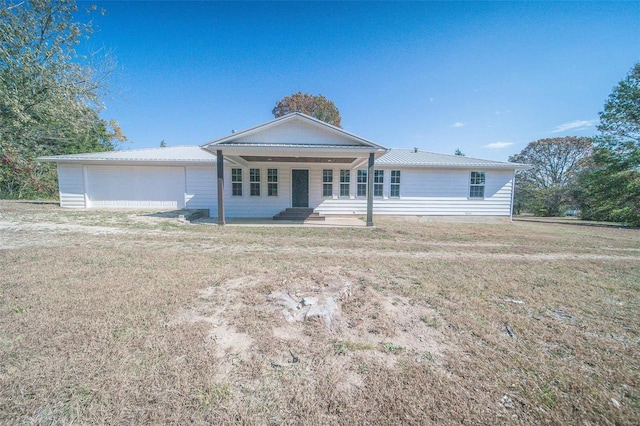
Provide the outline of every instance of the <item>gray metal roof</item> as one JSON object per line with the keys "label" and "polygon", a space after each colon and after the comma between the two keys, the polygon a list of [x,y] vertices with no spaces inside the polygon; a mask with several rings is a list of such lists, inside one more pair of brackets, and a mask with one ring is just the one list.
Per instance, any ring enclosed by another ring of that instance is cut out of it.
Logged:
{"label": "gray metal roof", "polygon": [[517,169],[526,169],[530,167],[526,164],[522,164],[472,158],[464,156],[442,154],[410,149],[392,149],[375,161],[377,166],[426,167],[449,168],[467,168],[471,167],[494,168]]}
{"label": "gray metal roof", "polygon": [[[39,157],[38,161],[49,162],[75,162],[86,163],[91,162],[118,163],[135,162],[168,163],[199,163],[216,164],[216,155],[199,146],[177,146],[173,147],[139,149],[90,153]],[[391,149],[376,160],[376,166],[419,167],[444,168],[466,168],[475,167],[484,168],[527,169],[528,165],[522,164],[479,159],[460,156],[434,153],[409,149]],[[308,145],[304,145],[305,148],[339,148],[347,150],[358,149],[371,149],[370,147]],[[272,148],[281,147],[277,144],[270,144]],[[254,144],[246,144],[247,147],[254,147]],[[291,145],[283,144],[282,147],[291,147]],[[255,147],[265,147],[257,143]]]}
{"label": "gray metal roof", "polygon": [[41,157],[38,158],[39,161],[48,162],[150,162],[175,162],[198,163],[216,163],[216,156],[198,146],[176,146],[174,147],[138,149],[81,154],[75,154]]}

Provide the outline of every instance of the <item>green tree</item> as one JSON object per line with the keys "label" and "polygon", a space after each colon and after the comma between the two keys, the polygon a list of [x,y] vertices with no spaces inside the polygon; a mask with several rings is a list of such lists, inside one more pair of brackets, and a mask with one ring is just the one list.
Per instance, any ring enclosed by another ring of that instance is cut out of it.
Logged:
{"label": "green tree", "polygon": [[581,176],[582,190],[580,194],[581,217],[586,219],[623,222],[640,226],[640,63],[636,63],[628,75],[613,90],[606,101],[603,110],[600,114],[599,135],[595,138],[594,167]]}
{"label": "green tree", "polygon": [[454,153],[454,155],[459,156],[465,156],[465,154],[458,148],[457,147]]}
{"label": "green tree", "polygon": [[300,112],[337,127],[341,127],[341,117],[338,109],[333,102],[320,95],[315,96],[306,93],[298,92],[284,98],[276,103],[272,111],[275,118],[280,117],[293,112]]}
{"label": "green tree", "polygon": [[126,140],[117,123],[99,118],[102,107],[100,100],[109,70],[100,70],[90,64],[97,58],[82,58],[76,52],[76,46],[93,33],[92,24],[76,21],[74,16],[78,9],[74,0],[33,0],[17,2],[4,0],[0,2],[0,198],[21,198],[55,195],[56,190],[55,168],[49,164],[39,164],[34,160],[36,156],[112,150],[119,141]]}
{"label": "green tree", "polygon": [[528,144],[520,153],[510,157],[509,161],[518,163],[531,164],[530,169],[519,172],[516,178],[516,190],[514,204],[517,211],[521,210],[528,211],[540,216],[562,216],[566,208],[575,206],[574,195],[579,173],[591,163],[592,145],[591,139],[582,137],[564,137],[559,138],[542,139]]}

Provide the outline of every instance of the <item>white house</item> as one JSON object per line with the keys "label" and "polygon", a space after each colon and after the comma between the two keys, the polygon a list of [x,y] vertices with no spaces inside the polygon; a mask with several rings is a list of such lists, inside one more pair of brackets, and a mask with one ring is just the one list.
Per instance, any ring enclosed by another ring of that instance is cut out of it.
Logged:
{"label": "white house", "polygon": [[526,165],[403,149],[389,149],[341,129],[300,113],[293,113],[199,146],[186,146],[42,157],[40,161],[57,163],[61,206],[72,208],[205,209],[223,225],[226,218],[272,217],[287,209],[308,209],[318,215],[367,215],[367,224],[372,225],[372,214],[434,216],[473,215],[511,217],[515,172]]}

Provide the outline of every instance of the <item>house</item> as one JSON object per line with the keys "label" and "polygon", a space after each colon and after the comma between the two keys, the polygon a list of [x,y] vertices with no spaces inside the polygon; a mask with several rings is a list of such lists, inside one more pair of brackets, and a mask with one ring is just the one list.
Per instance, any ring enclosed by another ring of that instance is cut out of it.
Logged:
{"label": "house", "polygon": [[527,165],[424,152],[414,149],[390,149],[301,113],[292,113],[252,128],[197,146],[185,146],[41,157],[39,161],[57,163],[61,207],[75,208],[206,209],[223,225],[226,218],[271,217],[288,208],[306,208],[320,215],[367,215],[367,225],[372,225],[372,215],[458,216],[467,215],[511,217],[515,172]]}

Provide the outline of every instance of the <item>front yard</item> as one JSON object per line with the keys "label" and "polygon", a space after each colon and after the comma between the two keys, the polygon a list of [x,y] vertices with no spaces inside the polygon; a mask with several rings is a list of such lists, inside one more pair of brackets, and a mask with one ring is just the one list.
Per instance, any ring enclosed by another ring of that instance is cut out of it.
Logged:
{"label": "front yard", "polygon": [[70,211],[52,205],[0,201],[0,422],[14,424],[122,423],[311,424],[637,424],[640,406],[640,230],[529,222],[506,224],[467,224],[433,223],[378,217],[375,228],[229,227],[184,224],[175,219],[138,212]]}

